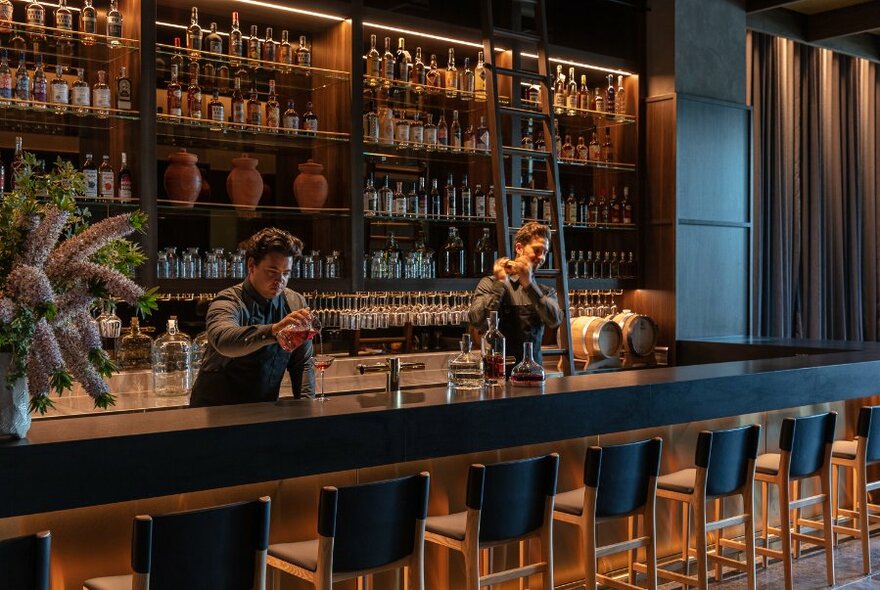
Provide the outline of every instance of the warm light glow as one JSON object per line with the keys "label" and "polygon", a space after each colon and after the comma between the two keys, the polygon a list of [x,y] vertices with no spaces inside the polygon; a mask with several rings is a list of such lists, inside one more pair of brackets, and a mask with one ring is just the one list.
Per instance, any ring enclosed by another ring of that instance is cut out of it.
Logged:
{"label": "warm light glow", "polygon": [[289,6],[256,0],[235,0],[238,2],[272,9],[282,11],[291,12],[324,19],[338,21],[343,21],[347,19],[341,16],[307,10],[290,7]]}
{"label": "warm light glow", "polygon": [[364,22],[364,26],[366,26],[388,31],[394,32],[451,43],[482,49],[483,45],[480,43],[426,33],[372,22]]}
{"label": "warm light glow", "polygon": [[[56,3],[42,1],[38,1],[37,3],[48,7],[56,8],[60,5]],[[76,7],[70,6],[66,7],[72,11],[79,12],[82,10]],[[22,2],[29,1],[27,0],[22,0]]]}
{"label": "warm light glow", "polygon": [[[188,28],[185,26],[180,24],[172,23],[161,21],[156,21],[156,25],[165,27],[185,30]],[[221,36],[228,37],[230,34],[218,30],[217,34]],[[243,40],[249,37],[246,35],[242,35]],[[203,29],[203,31],[211,32],[209,29]]]}
{"label": "warm light glow", "polygon": [[[548,61],[555,63],[572,66],[604,72],[628,76],[633,75],[632,72],[582,63],[573,61],[550,57]],[[538,55],[521,51],[521,56],[534,59],[538,59]]]}

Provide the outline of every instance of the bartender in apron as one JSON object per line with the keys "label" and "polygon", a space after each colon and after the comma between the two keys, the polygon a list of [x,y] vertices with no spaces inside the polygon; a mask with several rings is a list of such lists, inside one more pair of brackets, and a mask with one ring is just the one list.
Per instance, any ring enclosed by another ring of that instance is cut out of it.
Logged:
{"label": "bartender in apron", "polygon": [[281,329],[293,323],[309,317],[309,311],[302,295],[286,287],[295,258],[301,254],[302,242],[288,232],[275,228],[265,228],[248,240],[246,250],[247,276],[243,282],[219,293],[209,306],[207,317],[208,344],[204,353],[199,373],[192,390],[190,405],[194,407],[272,401],[278,400],[281,381],[285,370],[289,372],[294,398],[314,393],[315,374],[310,360],[313,352],[311,341],[307,341],[291,352],[286,352],[278,343],[276,336]]}

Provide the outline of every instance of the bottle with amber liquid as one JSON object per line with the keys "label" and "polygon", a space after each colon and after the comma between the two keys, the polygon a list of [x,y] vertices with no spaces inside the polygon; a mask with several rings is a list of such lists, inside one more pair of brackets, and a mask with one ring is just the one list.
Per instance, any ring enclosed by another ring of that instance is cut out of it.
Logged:
{"label": "bottle with amber liquid", "polygon": [[498,311],[491,311],[487,320],[488,328],[481,340],[481,351],[484,373],[484,382],[488,385],[496,385],[503,384],[506,378],[505,364],[506,352],[506,339],[498,328]]}
{"label": "bottle with amber liquid", "polygon": [[133,197],[133,179],[131,171],[128,166],[126,152],[121,152],[121,166],[117,176],[117,195],[119,200],[124,201],[131,201]]}
{"label": "bottle with amber liquid", "polygon": [[473,259],[473,272],[474,276],[479,277],[485,276],[493,272],[494,263],[497,258],[497,251],[494,246],[492,241],[490,228],[483,228],[482,236],[476,243]]}
{"label": "bottle with amber liquid", "polygon": [[190,83],[187,89],[187,95],[188,117],[195,119],[202,119],[203,115],[202,106],[202,91],[198,81],[198,77],[199,67],[197,62],[191,62]]}
{"label": "bottle with amber liquid", "polygon": [[442,276],[448,278],[460,278],[465,276],[465,255],[464,242],[460,239],[457,227],[450,227],[447,240],[442,249]]}
{"label": "bottle with amber liquid", "polygon": [[130,327],[125,335],[116,340],[116,362],[120,369],[127,370],[151,370],[151,360],[152,338],[141,331],[138,316],[132,316]]}
{"label": "bottle with amber liquid", "polygon": [[256,87],[256,85],[253,85],[250,92],[250,96],[247,102],[246,108],[247,112],[247,124],[253,126],[258,127],[262,125],[262,118],[261,105]]}
{"label": "bottle with amber liquid", "polygon": [[232,120],[234,125],[241,128],[246,122],[247,117],[246,112],[246,106],[242,91],[241,90],[241,77],[235,77],[234,87],[231,98]]}
{"label": "bottle with amber liquid", "polygon": [[265,123],[271,132],[277,133],[281,122],[281,115],[280,104],[277,99],[275,83],[275,80],[269,80],[269,92],[266,104],[265,105]]}
{"label": "bottle with amber liquid", "polygon": [[166,102],[167,114],[173,116],[178,117],[182,116],[182,87],[178,80],[178,66],[174,63],[171,67],[171,80],[168,84],[166,92]]}

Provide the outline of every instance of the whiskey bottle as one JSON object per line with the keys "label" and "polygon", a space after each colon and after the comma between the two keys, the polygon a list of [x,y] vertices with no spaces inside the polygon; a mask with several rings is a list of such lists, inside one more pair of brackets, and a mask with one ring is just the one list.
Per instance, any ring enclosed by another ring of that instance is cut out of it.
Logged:
{"label": "whiskey bottle", "polygon": [[73,23],[73,14],[71,10],[67,5],[67,0],[58,0],[58,6],[54,12],[55,22],[55,26],[59,31],[59,38],[68,39],[72,37]]}
{"label": "whiskey bottle", "polygon": [[118,7],[118,0],[110,0],[110,8],[107,14],[106,35],[108,38],[108,44],[112,47],[116,47],[120,45],[123,34],[123,16]]}
{"label": "whiskey bottle", "polygon": [[477,64],[474,73],[474,98],[478,101],[485,101],[487,97],[486,90],[486,72],[484,60],[484,54],[483,50],[478,52]]}
{"label": "whiskey bottle", "polygon": [[131,110],[132,106],[132,95],[131,80],[127,75],[127,70],[125,66],[120,66],[120,70],[115,80],[116,92],[116,109],[123,110]]}
{"label": "whiskey bottle", "polygon": [[366,57],[366,64],[365,71],[367,79],[367,85],[372,88],[378,87],[380,83],[381,71],[381,66],[382,60],[376,46],[376,35],[372,34],[370,37],[371,48]]}
{"label": "whiskey bottle", "polygon": [[608,74],[607,77],[608,82],[608,86],[606,92],[605,107],[607,112],[614,115],[616,108],[616,90],[614,86],[614,77],[612,74]]}
{"label": "whiskey bottle", "polygon": [[461,215],[466,218],[473,217],[473,207],[472,192],[468,184],[468,174],[463,175],[461,190]]}
{"label": "whiskey bottle", "polygon": [[377,210],[380,214],[387,215],[392,215],[394,208],[394,194],[390,187],[390,178],[386,174],[383,186],[379,191],[379,205]]}
{"label": "whiskey bottle", "polygon": [[234,83],[234,88],[231,97],[232,120],[234,125],[239,128],[243,128],[247,121],[246,103],[241,90],[241,78],[236,76]]}
{"label": "whiskey bottle", "polygon": [[368,176],[366,186],[363,193],[364,213],[367,216],[374,216],[378,211],[378,192],[374,187],[372,174]]}
{"label": "whiskey bottle", "polygon": [[379,139],[379,116],[372,101],[368,106],[365,102],[365,111],[363,118],[364,142],[367,143],[378,143]]}
{"label": "whiskey bottle", "polygon": [[256,86],[256,84],[253,84],[250,91],[250,95],[246,105],[247,117],[247,124],[253,127],[252,131],[258,131],[263,124],[262,115],[262,108]]}
{"label": "whiskey bottle", "polygon": [[392,83],[395,79],[395,57],[390,48],[391,41],[390,37],[384,37],[384,53],[382,57],[382,69],[383,87],[387,89],[391,88]]}
{"label": "whiskey bottle", "polygon": [[566,112],[566,89],[565,76],[563,73],[563,65],[557,65],[556,77],[554,83],[554,114],[559,115],[564,115]]}
{"label": "whiskey bottle", "polygon": [[486,196],[482,189],[482,185],[476,183],[474,193],[474,214],[477,219],[487,219]]}
{"label": "whiskey bottle", "polygon": [[598,112],[604,112],[604,100],[601,93],[600,89],[598,87],[594,89],[594,95],[591,104],[591,110]]}
{"label": "whiskey bottle", "polygon": [[459,83],[459,72],[455,65],[454,48],[449,48],[448,53],[448,63],[445,72],[445,94],[447,98],[454,98],[458,95]]}
{"label": "whiskey bottle", "polygon": [[283,126],[287,134],[296,134],[300,127],[300,118],[298,113],[295,109],[294,101],[291,98],[287,103],[287,108],[283,115]]}
{"label": "whiskey bottle", "polygon": [[581,112],[581,117],[586,117],[587,115],[586,111],[590,109],[590,96],[589,89],[587,85],[587,79],[586,74],[582,74],[581,77],[580,88],[578,92],[577,107]]}
{"label": "whiskey bottle", "polygon": [[181,48],[181,41],[179,37],[175,37],[173,41],[174,49],[170,61],[172,67],[176,66],[179,73],[183,73],[184,63],[184,57],[183,52]]}
{"label": "whiskey bottle", "polygon": [[577,218],[578,204],[575,195],[574,187],[572,186],[566,199],[565,204],[564,216],[566,224],[573,225],[577,224]]}
{"label": "whiskey bottle", "polygon": [[414,86],[413,91],[417,94],[422,94],[425,92],[426,76],[426,69],[422,59],[422,52],[421,47],[417,47],[416,52],[415,59],[411,66],[409,82],[416,86]]}
{"label": "whiskey bottle", "polygon": [[583,136],[579,136],[577,142],[575,150],[575,156],[578,161],[587,161],[589,158],[589,150],[586,144]]}
{"label": "whiskey bottle", "polygon": [[441,151],[447,151],[449,144],[448,127],[445,118],[445,114],[442,112],[437,126],[437,149]]}
{"label": "whiskey bottle", "polygon": [[473,70],[470,69],[470,59],[465,57],[464,62],[463,69],[460,76],[460,83],[461,99],[464,101],[469,101],[473,98],[475,89],[475,78]]}
{"label": "whiskey bottle", "polygon": [[564,160],[572,161],[575,157],[575,152],[574,147],[571,141],[571,136],[567,134],[565,137],[565,142],[564,142],[560,151],[560,158]]}
{"label": "whiskey bottle", "polygon": [[462,134],[461,127],[459,120],[458,110],[453,110],[453,120],[450,126],[450,147],[451,151],[460,152],[462,151]]}
{"label": "whiskey bottle", "polygon": [[48,80],[45,74],[42,55],[36,55],[36,60],[33,78],[33,94],[34,108],[41,109],[46,109],[48,106]]}
{"label": "whiskey bottle", "polygon": [[414,149],[424,149],[424,126],[420,118],[420,113],[416,112],[414,115],[414,119],[409,128],[409,139],[410,147]]}
{"label": "whiskey bottle", "polygon": [[600,196],[598,205],[599,213],[599,223],[603,225],[607,225],[610,221],[610,207],[606,199],[606,194],[605,189],[601,189]]}
{"label": "whiskey bottle", "polygon": [[567,262],[568,277],[573,279],[580,278],[580,270],[578,262],[575,251],[571,249],[570,256]]}
{"label": "whiskey bottle", "polygon": [[314,135],[318,130],[318,117],[312,110],[313,105],[311,101],[308,101],[306,105],[306,111],[303,116],[303,129],[309,134]]}
{"label": "whiskey bottle", "polygon": [[406,198],[407,202],[406,207],[408,217],[418,217],[418,195],[416,183],[412,183],[410,190],[407,193]]}
{"label": "whiskey bottle", "polygon": [[19,102],[15,105],[19,108],[27,108],[31,99],[31,80],[27,71],[24,52],[19,56],[19,64],[16,73],[16,89],[15,96]]}
{"label": "whiskey bottle", "polygon": [[581,277],[587,279],[592,279],[596,278],[595,266],[595,262],[593,258],[593,252],[588,250],[586,260],[583,265],[581,273]]}
{"label": "whiskey bottle", "polygon": [[[178,66],[175,64],[171,66],[171,80],[167,86],[166,97],[167,113],[172,116],[178,117],[182,116],[182,87],[178,81]],[[73,104],[76,104],[75,99]]]}
{"label": "whiskey bottle", "polygon": [[71,103],[74,107],[74,111],[80,116],[84,116],[88,111],[91,104],[91,91],[89,85],[83,78],[84,72],[82,68],[77,68],[77,79],[73,84],[71,90]]}
{"label": "whiskey bottle", "polygon": [[267,27],[265,37],[262,46],[262,60],[265,62],[269,62],[268,69],[274,69],[273,65],[277,60],[277,54],[278,44],[274,41],[273,34],[273,27]]}
{"label": "whiskey bottle", "polygon": [[9,34],[13,32],[14,12],[14,7],[11,0],[0,0],[0,34]]}
{"label": "whiskey bottle", "polygon": [[219,90],[215,88],[212,94],[212,98],[208,105],[208,117],[210,121],[221,124],[225,123],[225,109],[223,104],[220,99]]}
{"label": "whiskey bottle", "polygon": [[633,218],[632,205],[629,200],[629,188],[624,185],[623,191],[623,195],[621,203],[621,222],[624,224],[633,224]]}
{"label": "whiskey bottle", "polygon": [[437,219],[441,217],[442,207],[441,209],[442,199],[438,184],[438,179],[434,178],[432,181],[432,186],[429,197],[429,207],[428,216],[431,218]]}
{"label": "whiskey bottle", "polygon": [[483,228],[481,237],[477,242],[475,246],[473,260],[473,276],[480,277],[492,274],[495,261],[497,257],[497,252],[492,243],[490,228]]}
{"label": "whiskey bottle", "polygon": [[[542,219],[545,223],[549,225],[552,221],[552,215],[551,202],[550,198],[541,198],[541,211]],[[548,259],[548,266],[549,264],[549,257]]]}
{"label": "whiskey bottle", "polygon": [[381,107],[379,114],[379,142],[381,145],[390,146],[394,144],[395,121],[393,111],[390,107]]}
{"label": "whiskey bottle", "polygon": [[476,142],[475,149],[479,152],[488,154],[490,151],[490,137],[489,130],[486,124],[484,115],[481,115],[479,125],[476,131]]}
{"label": "whiskey bottle", "polygon": [[[217,30],[217,23],[212,21],[209,25],[209,32],[204,37],[201,44],[203,50],[218,56],[223,56],[223,41]],[[203,32],[200,28],[199,32]]]}
{"label": "whiskey bottle", "polygon": [[132,174],[127,163],[127,156],[126,152],[121,152],[121,167],[117,176],[118,198],[123,201],[130,201],[133,197],[133,181]]}
{"label": "whiskey bottle", "polygon": [[[299,44],[296,50],[296,61],[297,65],[307,68],[311,68],[312,58],[311,51],[307,44],[307,40],[305,35],[301,35],[299,38]],[[305,75],[309,75],[307,71]]]}
{"label": "whiskey bottle", "polygon": [[269,93],[265,107],[266,115],[266,125],[272,133],[277,133],[280,125],[280,105],[277,99],[275,84],[275,80],[269,80]]}
{"label": "whiskey bottle", "polygon": [[609,219],[610,223],[614,224],[618,224],[622,223],[622,213],[620,204],[617,198],[616,191],[616,187],[612,186],[612,189],[610,203],[610,215]]}
{"label": "whiskey bottle", "polygon": [[429,113],[426,116],[426,122],[424,126],[424,142],[426,150],[431,151],[435,150],[437,148],[438,134],[438,128],[433,122],[433,115]]}
{"label": "whiskey bottle", "polygon": [[496,202],[494,190],[494,186],[490,185],[489,189],[486,196],[487,208],[488,216],[493,218],[496,214]]}
{"label": "whiskey bottle", "polygon": [[140,330],[139,321],[137,316],[132,316],[131,321],[131,326],[127,333],[117,340],[116,362],[120,369],[131,370],[147,370],[151,369],[151,357],[152,339]]}
{"label": "whiskey bottle", "polygon": [[588,150],[588,159],[592,161],[600,161],[600,146],[597,137],[597,133],[593,130]]}
{"label": "whiskey bottle", "polygon": [[88,46],[94,45],[95,41],[95,36],[98,30],[97,23],[97,12],[93,5],[93,0],[85,0],[84,5],[80,13],[80,32],[83,33],[81,40],[82,44]]}
{"label": "whiskey bottle", "polygon": [[191,21],[186,33],[187,46],[189,53],[191,59],[198,61],[202,50],[203,31],[198,22],[198,8],[194,6],[191,9]]}
{"label": "whiskey bottle", "polygon": [[424,176],[419,177],[417,192],[417,199],[416,216],[419,218],[424,219],[428,217],[428,210],[429,206],[428,199],[428,194],[426,188],[426,180]]}
{"label": "whiskey bottle", "polygon": [[463,136],[463,147],[464,151],[474,152],[476,149],[476,135],[472,124],[469,124]]}
{"label": "whiskey bottle", "polygon": [[615,111],[618,116],[616,120],[621,121],[625,120],[626,108],[626,94],[623,82],[623,76],[618,74],[618,85],[616,93],[616,102]]}
{"label": "whiskey bottle", "polygon": [[589,199],[588,206],[588,214],[587,223],[590,225],[597,225],[599,221],[599,206],[596,201],[595,194],[592,194]]}
{"label": "whiskey bottle", "polygon": [[447,184],[445,188],[445,204],[444,213],[446,217],[451,218],[457,217],[457,208],[456,189],[453,183],[453,175],[450,173],[447,180]]}
{"label": "whiskey bottle", "polygon": [[15,85],[13,77],[12,71],[9,65],[7,50],[3,48],[0,60],[0,105],[5,106],[9,106],[13,97]]}
{"label": "whiskey bottle", "polygon": [[187,116],[193,119],[202,119],[203,115],[202,104],[202,90],[198,82],[198,77],[199,67],[197,62],[191,62],[190,83],[187,89]]}
{"label": "whiskey bottle", "polygon": [[82,172],[85,180],[85,190],[84,197],[88,200],[96,200],[98,197],[98,191],[99,185],[97,168],[93,161],[93,156],[91,153],[87,153]]}
{"label": "whiskey bottle", "polygon": [[239,22],[239,13],[233,11],[231,29],[229,35],[229,50],[230,64],[233,66],[238,66],[241,62],[240,58],[242,58],[244,54],[243,40]]}
{"label": "whiskey bottle", "polygon": [[[251,25],[247,43],[247,57],[254,62],[259,62],[262,55],[262,42],[258,35],[258,29],[257,25]],[[250,63],[249,66],[255,69],[259,67],[259,63]]]}
{"label": "whiskey bottle", "polygon": [[610,134],[610,128],[606,127],[605,130],[605,137],[604,141],[602,145],[602,159],[606,162],[615,162],[613,146]]}
{"label": "whiskey bottle", "polygon": [[430,59],[430,63],[425,75],[425,81],[427,93],[433,95],[439,94],[441,91],[443,83],[443,78],[438,66],[436,54],[431,54]]}
{"label": "whiskey bottle", "polygon": [[410,80],[411,56],[405,47],[405,38],[401,37],[398,40],[398,46],[395,57],[395,69],[398,80],[405,83]]}
{"label": "whiskey bottle", "polygon": [[578,88],[576,80],[574,67],[569,68],[568,82],[566,94],[566,115],[573,116],[577,114],[578,100]]}
{"label": "whiskey bottle", "polygon": [[[55,68],[56,76],[51,82],[50,89],[51,102],[53,103],[53,108],[56,113],[61,114],[65,113],[68,109],[69,99],[69,86],[67,82],[63,77],[63,66],[57,64]],[[0,78],[2,78],[2,67],[0,67]]]}
{"label": "whiskey bottle", "polygon": [[403,181],[396,181],[396,189],[394,193],[392,215],[400,217],[403,217],[407,215],[407,199],[406,195],[403,191]]}
{"label": "whiskey bottle", "polygon": [[[289,33],[286,29],[282,31],[281,38],[281,42],[278,48],[278,61],[286,66],[292,66],[295,61],[295,50],[289,39]],[[292,67],[286,67],[282,69],[285,73],[289,73],[292,71]]]}
{"label": "whiskey bottle", "polygon": [[36,0],[32,0],[26,9],[26,21],[27,25],[26,29],[28,33],[32,44],[40,44],[45,40],[44,29],[46,23],[45,18],[45,9],[41,3]]}
{"label": "whiskey bottle", "polygon": [[447,240],[442,249],[441,276],[449,278],[460,278],[465,276],[466,265],[464,244],[462,240],[459,236],[458,229],[454,226],[449,228],[448,236]]}
{"label": "whiskey bottle", "polygon": [[98,169],[99,191],[99,199],[113,199],[115,195],[115,174],[108,155],[104,155],[103,160]]}
{"label": "whiskey bottle", "polygon": [[402,110],[400,114],[400,117],[395,120],[395,142],[399,148],[403,149],[409,147],[409,122],[406,117],[406,112]]}

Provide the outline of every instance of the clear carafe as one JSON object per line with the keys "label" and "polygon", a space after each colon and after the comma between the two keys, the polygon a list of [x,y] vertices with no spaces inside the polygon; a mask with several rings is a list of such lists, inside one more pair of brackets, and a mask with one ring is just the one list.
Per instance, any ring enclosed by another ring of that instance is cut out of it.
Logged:
{"label": "clear carafe", "polygon": [[141,331],[138,317],[133,315],[128,333],[124,335],[117,341],[116,362],[119,368],[123,370],[147,370],[151,369],[152,338]]}
{"label": "clear carafe", "polygon": [[472,343],[470,334],[463,334],[460,344],[460,353],[449,360],[448,367],[448,382],[450,386],[459,389],[478,389],[482,387],[483,381],[483,372],[482,361],[479,355],[471,351]]}
{"label": "clear carafe", "polygon": [[487,320],[488,328],[481,341],[481,350],[484,372],[485,383],[492,385],[504,383],[506,375],[505,368],[506,341],[504,336],[498,328],[498,311],[491,311]]}
{"label": "clear carafe", "polygon": [[523,360],[513,368],[510,377],[511,384],[519,386],[542,386],[546,379],[545,372],[542,366],[535,361],[533,357],[533,343],[526,341],[523,345]]}
{"label": "clear carafe", "polygon": [[190,339],[185,333],[178,331],[177,318],[173,316],[168,320],[167,331],[154,341],[152,347],[152,362],[154,393],[158,396],[170,397],[188,395],[191,385],[191,354],[192,344]]}

